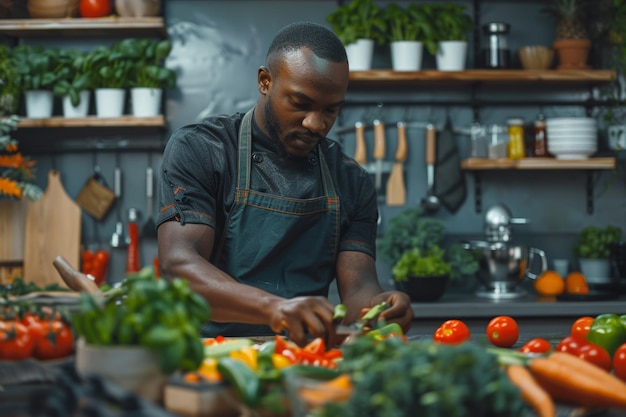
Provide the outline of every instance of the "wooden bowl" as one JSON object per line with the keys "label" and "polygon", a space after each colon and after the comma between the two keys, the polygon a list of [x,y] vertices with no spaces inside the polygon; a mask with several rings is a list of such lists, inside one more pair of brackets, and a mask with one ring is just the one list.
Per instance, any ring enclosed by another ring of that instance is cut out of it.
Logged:
{"label": "wooden bowl", "polygon": [[539,45],[535,46],[526,46],[522,47],[517,51],[523,68],[530,70],[544,70],[549,69],[552,65],[554,54],[554,50],[548,47]]}
{"label": "wooden bowl", "polygon": [[28,0],[27,8],[30,18],[46,18],[50,19],[72,17],[78,16],[79,0]]}

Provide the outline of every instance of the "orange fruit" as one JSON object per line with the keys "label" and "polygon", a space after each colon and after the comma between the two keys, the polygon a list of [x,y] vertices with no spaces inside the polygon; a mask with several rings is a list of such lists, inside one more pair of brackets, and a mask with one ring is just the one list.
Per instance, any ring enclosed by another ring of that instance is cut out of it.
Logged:
{"label": "orange fruit", "polygon": [[537,278],[534,282],[534,288],[537,293],[543,296],[554,296],[562,294],[565,292],[565,281],[561,275],[557,271],[547,270]]}
{"label": "orange fruit", "polygon": [[572,294],[589,294],[589,288],[584,275],[580,272],[570,272],[567,276],[565,280],[566,284],[566,292]]}

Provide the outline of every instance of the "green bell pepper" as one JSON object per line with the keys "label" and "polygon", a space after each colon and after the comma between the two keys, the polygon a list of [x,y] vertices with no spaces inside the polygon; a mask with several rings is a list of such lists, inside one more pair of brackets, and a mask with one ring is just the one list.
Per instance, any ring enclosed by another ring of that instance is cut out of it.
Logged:
{"label": "green bell pepper", "polygon": [[619,315],[612,313],[606,313],[597,316],[591,324],[589,332],[587,336],[587,340],[605,349],[611,357],[620,345],[626,342],[626,331]]}

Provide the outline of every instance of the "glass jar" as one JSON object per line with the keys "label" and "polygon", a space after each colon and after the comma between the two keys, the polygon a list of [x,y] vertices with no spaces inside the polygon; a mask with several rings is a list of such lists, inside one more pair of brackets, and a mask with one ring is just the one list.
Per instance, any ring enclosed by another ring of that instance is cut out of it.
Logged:
{"label": "glass jar", "polygon": [[533,152],[535,157],[548,157],[549,155],[547,145],[547,135],[546,122],[545,117],[540,113],[534,123],[534,135]]}
{"label": "glass jar", "polygon": [[483,35],[480,60],[480,64],[483,68],[492,69],[506,69],[511,67],[511,57],[508,45],[508,35],[510,28],[509,23],[496,22],[488,23],[482,26],[482,31]]}
{"label": "glass jar", "polygon": [[508,140],[507,154],[508,159],[521,159],[525,157],[524,128],[524,120],[521,118],[512,118],[507,120],[509,141]]}
{"label": "glass jar", "polygon": [[506,127],[499,125],[495,124],[490,126],[489,125],[488,133],[489,137],[488,154],[488,158],[492,159],[507,158],[507,150],[508,136]]}
{"label": "glass jar", "polygon": [[471,143],[469,155],[470,158],[487,158],[488,154],[488,139],[486,135],[486,131],[485,127],[478,123],[473,123],[470,129],[470,133]]}

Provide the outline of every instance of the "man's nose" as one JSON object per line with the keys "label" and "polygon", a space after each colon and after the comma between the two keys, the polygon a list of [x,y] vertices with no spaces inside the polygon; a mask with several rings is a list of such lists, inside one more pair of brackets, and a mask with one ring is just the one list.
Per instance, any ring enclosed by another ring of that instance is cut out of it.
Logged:
{"label": "man's nose", "polygon": [[312,132],[318,134],[324,134],[326,127],[326,122],[323,116],[318,112],[312,112],[308,113],[302,123],[303,127]]}

